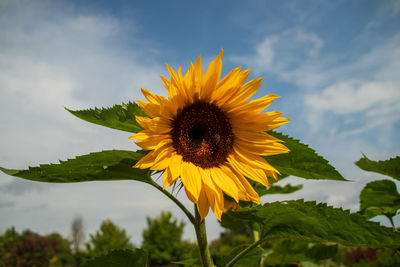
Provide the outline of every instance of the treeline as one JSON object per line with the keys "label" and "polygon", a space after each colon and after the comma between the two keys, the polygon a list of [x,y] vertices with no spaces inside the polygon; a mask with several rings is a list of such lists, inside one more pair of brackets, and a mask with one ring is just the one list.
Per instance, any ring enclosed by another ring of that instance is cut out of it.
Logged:
{"label": "treeline", "polygon": [[[130,237],[126,232],[126,230],[118,226],[109,219],[104,220],[101,224],[99,229],[93,234],[89,234],[89,240],[84,243],[85,237],[83,219],[80,217],[76,217],[71,224],[71,235],[68,239],[58,233],[54,233],[46,235],[41,235],[30,230],[25,230],[21,232],[16,231],[14,227],[5,230],[0,236],[0,267],[7,267],[13,266],[20,267],[44,267],[48,266],[55,267],[61,266],[65,267],[74,266],[78,266],[89,260],[115,249],[134,249],[135,245],[130,241]],[[142,231],[143,240],[141,246],[144,250],[153,252],[149,255],[149,262],[151,266],[163,265],[167,265],[174,261],[178,261],[190,258],[197,257],[197,248],[194,243],[182,239],[185,225],[185,223],[174,218],[170,212],[162,212],[157,218],[147,218],[147,227]]]}
{"label": "treeline", "polygon": [[[79,266],[89,260],[117,249],[134,249],[135,245],[130,241],[130,237],[123,228],[119,227],[109,219],[104,220],[97,231],[93,234],[89,234],[89,239],[85,243],[85,237],[83,219],[79,217],[74,219],[71,225],[71,236],[66,238],[57,233],[43,235],[27,230],[18,233],[13,226],[0,235],[0,267],[14,266],[19,267],[66,267]],[[395,254],[390,250],[382,250],[363,248],[348,248],[340,246],[313,243],[305,240],[291,240],[284,239],[269,241],[262,244],[262,249],[272,252],[261,259],[257,266],[297,266],[290,263],[308,262],[313,266],[390,266],[400,260],[399,255]],[[147,226],[142,232],[143,241],[140,247],[149,253],[149,266],[199,266],[199,257],[196,244],[183,239],[185,223],[174,218],[170,212],[162,212],[159,216],[152,218],[147,217]],[[223,260],[236,250],[247,246],[255,239],[253,231],[245,230],[237,232],[227,230],[220,234],[220,238],[210,243],[210,250],[214,261],[219,267],[224,265]],[[240,261],[238,266],[252,266]]]}

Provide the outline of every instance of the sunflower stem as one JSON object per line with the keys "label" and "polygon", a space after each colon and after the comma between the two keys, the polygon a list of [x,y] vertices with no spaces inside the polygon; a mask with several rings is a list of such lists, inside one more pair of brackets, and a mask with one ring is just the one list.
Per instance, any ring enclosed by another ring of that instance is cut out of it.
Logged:
{"label": "sunflower stem", "polygon": [[194,225],[196,224],[196,220],[194,216],[192,214],[181,202],[170,193],[162,188],[161,186],[156,183],[157,182],[152,181],[151,185],[158,189],[161,192],[174,202],[186,215],[192,224]]}
{"label": "sunflower stem", "polygon": [[392,226],[394,232],[398,232],[398,231],[395,225],[394,226],[393,217],[389,216],[386,217],[389,219]]}
{"label": "sunflower stem", "polygon": [[240,258],[244,256],[254,248],[261,244],[264,240],[260,239],[259,240],[255,242],[243,250],[238,254],[229,262],[224,266],[226,267],[230,267],[234,265]]}
{"label": "sunflower stem", "polygon": [[253,242],[257,242],[260,238],[260,235],[258,231],[254,230],[253,231]]}
{"label": "sunflower stem", "polygon": [[197,241],[202,263],[204,267],[214,267],[214,265],[211,259],[210,251],[209,251],[206,232],[205,219],[201,220],[201,217],[196,206],[197,205],[194,205],[195,213],[195,218],[196,222],[197,223],[193,224],[196,232]]}

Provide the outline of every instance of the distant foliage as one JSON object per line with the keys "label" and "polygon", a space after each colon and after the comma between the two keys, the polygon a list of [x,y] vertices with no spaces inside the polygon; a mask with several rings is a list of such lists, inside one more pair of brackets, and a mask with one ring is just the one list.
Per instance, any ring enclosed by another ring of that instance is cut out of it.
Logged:
{"label": "distant foliage", "polygon": [[85,238],[84,227],[83,218],[80,216],[76,217],[75,217],[71,225],[71,232],[72,242],[73,248],[75,253],[78,253],[82,244],[83,243]]}
{"label": "distant foliage", "polygon": [[247,231],[247,229],[243,229],[245,230],[239,231],[226,230],[221,233],[218,239],[212,241],[210,245],[210,249],[212,256],[217,264],[223,261],[224,258],[228,257],[235,248],[242,245],[247,245],[251,243],[251,231]]}
{"label": "distant foliage", "polygon": [[130,236],[128,236],[125,230],[115,225],[110,219],[106,219],[108,220],[103,221],[101,225],[99,230],[94,235],[90,233],[90,238],[86,245],[87,253],[93,258],[107,253],[112,250],[119,249],[133,249],[134,247],[130,240]]}
{"label": "distant foliage", "polygon": [[106,254],[96,257],[93,259],[89,260],[79,267],[131,267],[129,266],[136,267],[148,267],[147,262],[147,253],[142,249],[129,250],[113,250]]}
{"label": "distant foliage", "polygon": [[171,263],[191,258],[193,253],[197,249],[195,245],[187,241],[182,240],[185,224],[183,221],[179,222],[175,217],[174,219],[171,212],[162,212],[157,218],[147,218],[147,228],[143,230],[142,234],[143,238],[142,245],[143,249],[149,252],[149,262],[151,267],[152,266]]}
{"label": "distant foliage", "polygon": [[13,228],[11,228],[6,230],[4,234],[0,238],[0,266],[5,266],[30,267],[34,266],[41,267],[51,266],[55,267],[60,266],[75,266],[73,257],[71,253],[69,241],[63,238],[58,234],[56,233],[44,236],[34,233],[29,230],[24,231],[20,234]]}

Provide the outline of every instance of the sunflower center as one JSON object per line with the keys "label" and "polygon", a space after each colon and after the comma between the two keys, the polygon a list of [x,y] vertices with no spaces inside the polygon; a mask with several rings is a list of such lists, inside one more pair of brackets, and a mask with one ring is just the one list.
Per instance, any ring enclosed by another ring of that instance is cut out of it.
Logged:
{"label": "sunflower center", "polygon": [[197,102],[187,106],[180,111],[172,122],[172,126],[171,135],[174,148],[178,154],[182,156],[184,161],[193,163],[193,164],[202,168],[209,168],[216,167],[224,163],[231,152],[233,148],[234,137],[229,119],[226,115],[219,107],[214,104],[203,102]]}
{"label": "sunflower center", "polygon": [[189,128],[188,137],[189,139],[192,143],[200,145],[202,142],[207,136],[206,137],[207,133],[206,126],[202,124],[195,124],[190,130]]}

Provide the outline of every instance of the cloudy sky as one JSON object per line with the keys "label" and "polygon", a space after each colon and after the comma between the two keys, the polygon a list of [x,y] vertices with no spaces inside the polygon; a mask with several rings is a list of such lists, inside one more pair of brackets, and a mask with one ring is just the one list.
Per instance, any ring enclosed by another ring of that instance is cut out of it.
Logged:
{"label": "cloudy sky", "polygon": [[[196,1],[36,1],[0,0],[0,166],[20,169],[105,149],[118,149],[135,150],[136,146],[128,138],[130,134],[83,122],[66,112],[63,107],[75,109],[106,106],[144,99],[139,92],[141,87],[166,96],[159,75],[168,76],[164,63],[184,69],[201,54],[204,62],[208,63],[224,48],[223,73],[239,65],[253,69],[249,78],[266,77],[256,97],[271,93],[280,95],[271,108],[282,112],[293,121],[282,127],[281,131],[307,143],[333,164],[350,182],[308,181],[291,177],[282,183],[305,184],[304,189],[291,195],[266,197],[263,201],[302,198],[327,202],[332,205],[358,210],[358,194],[366,183],[383,177],[361,171],[353,164],[363,153],[375,160],[387,159],[400,153],[400,1],[204,1],[200,3]],[[184,215],[172,203],[149,186],[136,182],[99,182],[72,184],[44,184],[26,181],[0,174],[0,233],[12,225],[19,230],[28,228],[44,234],[56,231],[68,236],[73,216],[83,215],[87,232],[93,233],[107,216],[126,229],[136,244],[140,244],[142,230],[146,224],[146,216],[156,216],[163,210],[171,210],[175,216],[184,219]],[[209,239],[216,238],[221,230],[212,214],[208,219]],[[188,224],[184,237],[194,239],[194,232]],[[178,195],[186,204],[191,206],[183,195]]]}

